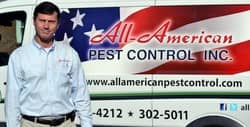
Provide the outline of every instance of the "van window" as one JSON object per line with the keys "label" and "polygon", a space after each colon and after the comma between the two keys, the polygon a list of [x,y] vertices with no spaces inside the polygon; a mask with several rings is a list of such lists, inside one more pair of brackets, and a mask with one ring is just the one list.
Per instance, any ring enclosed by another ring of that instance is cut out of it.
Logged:
{"label": "van window", "polygon": [[10,53],[15,49],[21,45],[24,33],[25,24],[26,16],[25,12],[21,11],[17,11],[19,12],[14,12],[4,13],[0,14],[0,66],[7,65]]}

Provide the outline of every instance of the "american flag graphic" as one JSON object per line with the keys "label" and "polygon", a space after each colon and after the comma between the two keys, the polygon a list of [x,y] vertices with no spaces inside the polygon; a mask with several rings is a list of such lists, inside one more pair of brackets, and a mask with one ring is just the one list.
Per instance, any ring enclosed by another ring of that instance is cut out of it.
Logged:
{"label": "american flag graphic", "polygon": [[61,15],[61,21],[60,26],[56,34],[56,40],[63,40],[70,44],[79,54],[80,58],[83,62],[88,60],[87,53],[88,55],[88,49],[93,48],[117,48],[118,44],[111,45],[108,41],[100,45],[90,45],[89,43],[89,39],[91,36],[91,34],[101,33],[113,26],[111,25],[120,19],[119,8],[77,8],[75,9],[63,9]]}
{"label": "american flag graphic", "polygon": [[[62,10],[62,17],[60,26],[56,35],[56,40],[65,42],[71,45],[79,54],[80,58],[83,63],[86,72],[90,74],[104,74],[108,73],[117,74],[235,74],[248,72],[250,68],[250,5],[194,5],[192,6],[163,6],[141,7],[113,7],[91,8],[75,8]],[[107,40],[99,44],[94,44],[90,43],[91,36],[92,37],[99,34],[103,34],[110,30],[116,23],[120,21],[124,23],[128,22],[133,23],[133,30],[130,35],[135,37],[147,32],[153,32],[161,24],[167,20],[171,21],[171,26],[168,30],[168,34],[200,34],[203,29],[206,33],[229,34],[233,36],[232,43],[224,43],[216,44],[212,43],[190,44],[178,43],[176,44],[160,43],[153,39],[144,44],[138,43],[134,41],[124,44],[118,42],[112,43]],[[120,59],[106,60],[90,60],[88,57],[88,49],[120,49],[126,52],[132,49],[151,49],[153,50],[162,49],[163,47],[167,49],[173,49],[177,47],[183,49],[188,49],[193,51],[192,54],[197,59],[193,62],[187,61],[155,60],[148,61],[136,60],[127,60],[127,56],[123,55]],[[205,50],[211,50],[214,49],[226,49],[232,59],[231,61],[215,62],[204,61],[201,57]]]}

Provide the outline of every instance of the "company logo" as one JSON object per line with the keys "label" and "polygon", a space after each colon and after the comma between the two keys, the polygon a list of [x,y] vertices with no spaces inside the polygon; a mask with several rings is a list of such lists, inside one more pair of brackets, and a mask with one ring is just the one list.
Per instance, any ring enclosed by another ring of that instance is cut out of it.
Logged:
{"label": "company logo", "polygon": [[58,62],[70,62],[70,60],[64,59],[58,59]]}
{"label": "company logo", "polygon": [[209,34],[205,32],[206,31],[201,29],[201,32],[198,34],[191,35],[188,33],[183,35],[179,34],[168,34],[168,32],[171,26],[172,22],[171,20],[166,20],[166,21],[161,24],[160,24],[158,28],[148,33],[148,32],[141,34],[137,36],[132,36],[132,32],[136,23],[124,22],[119,21],[105,33],[97,34],[90,38],[89,42],[92,44],[100,44],[104,43],[104,40],[108,40],[110,43],[114,43],[118,42],[123,44],[126,43],[134,41],[140,43],[144,43],[153,42],[150,40],[155,39],[160,43],[165,43],[169,44],[176,43],[181,43],[185,44],[188,43],[192,44],[197,43],[199,44],[202,43],[206,44],[211,43],[232,43],[233,36],[230,34],[223,35],[221,34]]}
{"label": "company logo", "polygon": [[219,106],[220,111],[238,111],[238,104],[234,103],[226,104],[228,103],[221,103]]}
{"label": "company logo", "polygon": [[220,106],[220,111],[227,111],[227,104],[221,103]]}

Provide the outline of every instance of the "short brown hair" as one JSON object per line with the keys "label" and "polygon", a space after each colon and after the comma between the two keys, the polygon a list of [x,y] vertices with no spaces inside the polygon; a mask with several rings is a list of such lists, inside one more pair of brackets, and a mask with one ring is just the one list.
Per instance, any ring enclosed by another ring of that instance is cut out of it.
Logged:
{"label": "short brown hair", "polygon": [[44,2],[43,2],[36,6],[35,10],[34,11],[33,18],[36,19],[36,18],[38,14],[38,13],[47,14],[53,14],[55,11],[57,14],[57,18],[59,22],[60,18],[60,11],[58,7],[54,4],[51,2],[46,1]]}

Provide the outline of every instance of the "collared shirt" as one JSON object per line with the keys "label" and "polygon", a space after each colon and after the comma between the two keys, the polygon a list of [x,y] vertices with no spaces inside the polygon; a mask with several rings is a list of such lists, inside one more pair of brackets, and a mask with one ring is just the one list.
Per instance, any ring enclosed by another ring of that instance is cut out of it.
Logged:
{"label": "collared shirt", "polygon": [[54,116],[71,112],[72,110],[76,110],[77,114],[80,118],[81,126],[84,127],[92,127],[92,122],[90,108],[90,99],[85,79],[80,60],[78,55],[73,48],[66,44],[59,42],[54,41],[51,48],[47,51],[38,44],[37,42],[33,41],[33,42],[23,46],[15,50],[11,55],[9,60],[8,69],[7,87],[6,94],[5,111],[6,115],[7,127],[20,127],[20,118],[21,114],[33,116]]}

